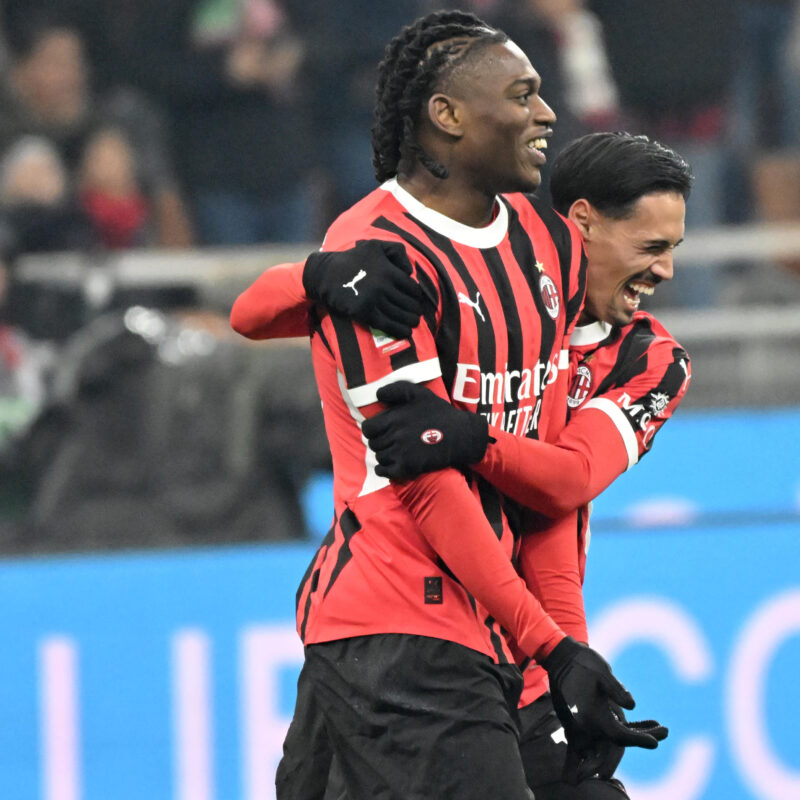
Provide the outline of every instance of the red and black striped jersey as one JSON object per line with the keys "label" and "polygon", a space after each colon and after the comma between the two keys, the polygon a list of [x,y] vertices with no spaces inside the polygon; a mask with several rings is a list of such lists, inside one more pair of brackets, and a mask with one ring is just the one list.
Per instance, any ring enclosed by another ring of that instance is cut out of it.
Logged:
{"label": "red and black striped jersey", "polygon": [[625,327],[613,327],[599,322],[576,329],[570,343],[572,383],[567,401],[572,415],[583,409],[594,408],[601,410],[610,417],[624,442],[630,467],[650,450],[655,434],[671,415],[683,397],[691,379],[690,359],[686,351],[652,315],[644,311],[637,311],[632,322]]}
{"label": "red and black striped jersey", "polygon": [[[324,248],[345,250],[360,239],[377,238],[404,243],[428,302],[424,317],[409,340],[397,341],[320,309],[312,337],[312,354],[333,461],[335,523],[298,590],[298,626],[305,644],[372,633],[414,633],[453,640],[502,661],[509,657],[502,628],[462,585],[452,559],[459,560],[467,541],[459,516],[470,503],[490,527],[510,566],[517,545],[499,491],[478,475],[465,477],[451,470],[396,485],[374,474],[375,460],[360,432],[360,420],[379,410],[375,394],[382,385],[402,379],[427,384],[459,406],[482,415],[513,437],[535,438],[564,418],[568,357],[566,346],[583,303],[585,262],[578,230],[537,200],[520,194],[498,197],[495,219],[483,229],[469,228],[425,207],[391,180],[340,217],[327,232]],[[448,556],[420,532],[426,509],[447,500],[438,482],[448,472],[456,476],[463,492],[451,506],[446,542]],[[545,639],[554,629],[541,622]]]}
{"label": "red and black striped jersey", "polygon": [[[581,591],[589,542],[590,501],[626,469],[634,465],[651,449],[656,433],[672,415],[684,396],[691,379],[690,359],[686,351],[650,313],[637,311],[630,325],[618,327],[598,322],[576,328],[570,341],[571,383],[568,400],[571,420],[555,444],[583,454],[591,468],[582,487],[575,486],[570,490],[558,485],[558,466],[551,461],[549,493],[560,491],[562,508],[581,506],[557,524],[577,532],[577,538],[557,538],[550,522],[546,534],[536,533],[523,539],[519,560],[520,569],[549,612],[564,630],[579,639],[586,640]],[[546,689],[546,679],[542,670],[528,667],[525,672],[525,687],[521,703],[530,703]],[[581,473],[573,468],[569,471],[573,477]]]}

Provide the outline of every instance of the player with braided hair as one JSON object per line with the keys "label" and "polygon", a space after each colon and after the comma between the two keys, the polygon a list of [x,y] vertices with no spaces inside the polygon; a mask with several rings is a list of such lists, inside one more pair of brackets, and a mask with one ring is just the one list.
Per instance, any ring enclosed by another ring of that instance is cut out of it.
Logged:
{"label": "player with braided hair", "polygon": [[[420,102],[430,93],[431,86],[438,80],[444,87],[447,74],[453,71],[469,49],[472,57],[480,44],[503,42],[508,38],[504,34],[491,28],[471,14],[459,11],[440,11],[405,28],[387,47],[384,59],[380,64],[376,94],[375,119],[372,131],[373,163],[377,180],[382,182],[397,175],[402,161],[414,158],[437,178],[448,178],[447,168],[433,158],[420,147],[414,135]],[[446,43],[431,50],[431,44]]]}
{"label": "player with braided hair", "polygon": [[[331,750],[336,754],[348,797],[530,799],[521,763],[515,714],[522,681],[505,634],[548,670],[554,700],[570,737],[655,748],[655,736],[621,722],[614,705],[632,708],[633,700],[598,654],[563,633],[518,576],[511,561],[518,545],[501,496],[488,482],[450,468],[402,482],[382,478],[361,433],[361,423],[382,410],[378,390],[401,379],[420,384],[465,409],[502,418],[503,431],[534,439],[563,425],[568,360],[565,348],[583,302],[585,265],[579,231],[533,197],[555,115],[539,95],[539,76],[516,45],[477,18],[460,12],[436,12],[408,27],[389,47],[381,71],[374,137],[376,171],[385,183],[337,219],[326,234],[325,251],[342,251],[364,238],[402,246],[420,289],[424,320],[407,340],[398,341],[316,306],[312,329],[312,353],[334,465],[334,523],[303,579],[297,595],[297,627],[306,646],[306,660],[298,685],[298,702],[278,777],[279,798],[320,796],[320,780],[305,767],[304,737],[309,733],[325,778]],[[358,255],[343,286],[358,296],[370,274]],[[261,288],[257,281],[232,316],[234,327],[242,329]],[[440,431],[423,433],[434,442]]]}

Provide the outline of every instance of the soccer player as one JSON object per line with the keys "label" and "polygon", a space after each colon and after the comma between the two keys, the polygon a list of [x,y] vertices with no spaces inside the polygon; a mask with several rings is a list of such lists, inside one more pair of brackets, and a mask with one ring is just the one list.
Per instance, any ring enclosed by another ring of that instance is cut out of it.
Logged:
{"label": "soccer player", "polygon": [[[523,192],[536,188],[554,115],[538,94],[539,77],[525,56],[505,35],[463,12],[436,12],[408,27],[388,46],[379,77],[374,144],[376,174],[385,184],[340,217],[327,232],[325,249],[342,250],[365,238],[403,243],[425,296],[425,319],[406,341],[393,340],[317,307],[311,349],[334,465],[334,526],[312,562],[298,592],[298,626],[307,650],[297,701],[315,707],[339,761],[349,796],[529,798],[520,759],[514,715],[520,681],[504,634],[509,631],[522,651],[544,665],[570,731],[578,735],[605,735],[623,745],[657,746],[656,737],[624,725],[614,713],[613,702],[632,708],[633,701],[598,654],[566,635],[543,610],[511,566],[515,542],[500,494],[487,483],[448,468],[401,483],[379,477],[359,425],[382,408],[376,392],[401,378],[427,385],[441,397],[452,396],[465,365],[473,365],[499,388],[479,404],[484,413],[505,415],[508,429],[529,436],[560,410],[556,388],[563,383],[563,348],[583,301],[582,251],[577,230]],[[359,268],[347,283],[355,295],[366,273]],[[241,330],[239,312],[234,308],[232,323]]]}
{"label": "soccer player", "polygon": [[[495,428],[483,462],[473,467],[525,504],[563,519],[549,530],[524,538],[520,560],[531,584],[561,581],[550,593],[560,594],[567,613],[560,623],[582,639],[586,631],[569,595],[582,580],[588,543],[588,502],[651,447],[655,433],[677,407],[690,380],[689,360],[684,350],[651,315],[638,310],[640,296],[672,276],[672,251],[682,238],[685,202],[692,182],[689,167],[676,153],[647,138],[618,132],[585,136],[568,145],[555,162],[550,184],[556,208],[578,225],[585,239],[588,258],[587,301],[570,343],[572,386],[568,402],[572,418],[555,445],[522,442]],[[425,401],[438,399],[411,386],[381,390],[408,404],[373,418],[365,427],[387,474],[407,475],[459,462],[458,445],[471,438],[475,421],[449,408],[430,407]],[[362,244],[357,247],[371,271],[361,296],[370,301],[355,307],[355,296],[343,286],[351,266],[337,254],[311,256],[306,269],[318,284],[323,277],[330,305],[404,335],[418,319],[413,281],[403,282],[411,267],[395,254]],[[603,777],[589,777],[574,788],[560,780],[566,749],[541,670],[525,670],[522,754],[529,784],[541,798],[624,798],[620,784],[609,777],[617,761],[607,760]],[[247,324],[260,337],[304,334],[308,300],[303,299],[302,265],[267,271],[260,280],[262,300]],[[421,432],[439,426],[448,432],[436,446],[420,444]],[[571,528],[572,547],[563,559],[565,539],[554,531]],[[546,552],[555,541],[560,553]]]}

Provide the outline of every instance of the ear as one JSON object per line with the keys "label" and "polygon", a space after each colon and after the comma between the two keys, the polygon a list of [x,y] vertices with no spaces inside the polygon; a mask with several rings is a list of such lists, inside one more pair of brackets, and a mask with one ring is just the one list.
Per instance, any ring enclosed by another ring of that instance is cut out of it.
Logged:
{"label": "ear", "polygon": [[428,100],[428,117],[434,128],[459,139],[463,134],[463,114],[458,102],[448,95],[441,93],[436,93]]}
{"label": "ear", "polygon": [[592,224],[595,224],[597,217],[594,207],[585,198],[580,198],[571,205],[568,213],[568,217],[579,229],[584,239],[588,239],[591,233]]}

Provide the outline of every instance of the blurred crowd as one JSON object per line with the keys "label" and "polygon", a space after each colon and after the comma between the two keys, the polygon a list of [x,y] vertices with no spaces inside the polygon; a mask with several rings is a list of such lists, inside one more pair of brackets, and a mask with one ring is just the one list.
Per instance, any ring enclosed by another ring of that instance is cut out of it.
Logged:
{"label": "blurred crowd", "polygon": [[[619,128],[651,134],[683,153],[697,175],[689,212],[689,226],[767,219],[800,219],[800,17],[797,0],[710,0],[702,4],[674,0],[646,4],[633,0],[464,0],[457,4],[415,0],[100,0],[6,0],[0,15],[0,254],[6,263],[19,253],[66,249],[237,245],[318,240],[334,216],[374,187],[369,142],[375,68],[385,43],[400,26],[437,5],[467,7],[514,35],[543,77],[543,94],[560,116],[552,151],[574,136],[595,130]],[[712,300],[710,286],[696,304]]]}
{"label": "blurred crowd", "polygon": [[[757,221],[800,221],[800,0],[658,0],[463,0],[459,3],[405,0],[4,0],[0,6],[0,393],[3,424],[21,430],[50,397],[40,376],[52,374],[61,354],[40,340],[54,338],[53,328],[41,333],[41,297],[35,321],[30,300],[14,283],[15,266],[22,254],[74,250],[98,256],[131,248],[182,248],[318,241],[335,216],[373,188],[370,131],[376,67],[386,43],[402,25],[437,7],[465,7],[508,32],[528,54],[543,79],[542,93],[559,117],[549,157],[571,138],[595,130],[623,129],[656,137],[688,158],[696,177],[687,215],[688,228]],[[718,276],[725,267],[693,270],[658,293],[666,304],[706,307],[718,302],[726,287]],[[70,470],[31,490],[47,513],[61,515],[54,498]],[[137,336],[119,310],[114,336],[105,328],[94,345],[98,353],[111,342]],[[49,416],[33,449],[51,441],[55,416]],[[204,328],[220,348],[229,346],[217,323]],[[65,385],[88,392],[74,364]],[[69,317],[61,305],[44,316],[51,322]],[[304,476],[284,477],[295,494]],[[182,332],[188,323],[172,320],[173,329]],[[147,339],[151,354],[164,348]],[[58,329],[73,335],[78,323]],[[308,464],[325,461],[316,451]]]}
{"label": "blurred crowd", "polygon": [[0,17],[3,44],[0,74],[0,193],[3,253],[66,248],[253,244],[268,241],[315,241],[338,212],[373,188],[369,138],[375,69],[386,41],[401,25],[436,6],[468,7],[512,34],[543,76],[543,94],[560,115],[554,147],[583,132],[620,127],[656,136],[680,151],[694,166],[697,178],[690,210],[690,223],[704,225],[799,214],[800,24],[796,0],[709,0],[702,4],[674,0],[646,4],[633,0],[464,0],[460,3],[399,0],[95,0],[5,0]]}

